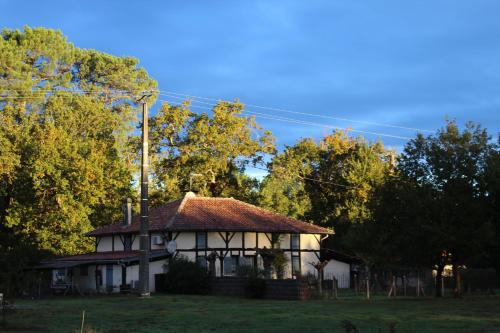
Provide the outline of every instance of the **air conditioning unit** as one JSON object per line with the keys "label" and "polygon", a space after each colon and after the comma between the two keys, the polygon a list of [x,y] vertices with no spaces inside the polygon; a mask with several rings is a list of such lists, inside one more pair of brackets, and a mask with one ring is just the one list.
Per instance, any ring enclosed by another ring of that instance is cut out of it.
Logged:
{"label": "air conditioning unit", "polygon": [[156,235],[152,236],[152,243],[155,245],[164,245],[164,240],[162,236],[160,235]]}

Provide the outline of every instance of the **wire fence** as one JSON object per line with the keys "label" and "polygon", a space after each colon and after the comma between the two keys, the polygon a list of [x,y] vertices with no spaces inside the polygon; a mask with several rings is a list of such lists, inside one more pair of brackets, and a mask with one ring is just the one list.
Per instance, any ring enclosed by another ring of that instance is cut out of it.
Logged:
{"label": "wire fence", "polygon": [[[380,272],[368,274],[364,272],[352,272],[348,274],[334,273],[329,272],[324,274],[321,287],[317,279],[309,280],[309,286],[312,293],[323,297],[342,298],[378,298],[383,297],[387,298],[406,297],[434,297],[437,293],[445,297],[454,297],[455,279],[451,274],[445,274],[441,280],[436,279],[435,273],[430,271],[407,272],[403,274],[394,274],[390,272]],[[492,295],[500,293],[500,275],[491,269],[468,269],[461,272],[460,286],[461,296]]]}

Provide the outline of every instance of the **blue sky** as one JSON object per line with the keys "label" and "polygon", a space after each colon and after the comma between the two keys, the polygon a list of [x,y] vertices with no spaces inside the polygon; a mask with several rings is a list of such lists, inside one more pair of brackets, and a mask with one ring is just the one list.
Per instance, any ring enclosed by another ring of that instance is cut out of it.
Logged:
{"label": "blue sky", "polygon": [[[77,47],[98,49],[115,55],[130,55],[138,58],[151,76],[158,80],[160,90],[205,97],[231,99],[238,97],[243,103],[349,119],[345,121],[253,108],[249,110],[265,113],[270,117],[285,117],[319,124],[413,138],[415,131],[358,122],[370,122],[433,130],[443,125],[445,117],[455,119],[461,124],[468,120],[479,122],[495,137],[500,130],[500,0],[457,1],[453,0],[399,1],[356,0],[334,1],[123,1],[0,1],[1,26],[9,28],[21,28],[25,25],[60,29]],[[274,133],[280,146],[293,143],[301,137],[321,137],[332,128],[257,118],[260,124]],[[387,146],[400,150],[406,140],[390,137],[380,137]],[[201,112],[206,104],[196,104],[201,107],[192,109]],[[376,140],[376,135],[366,134],[367,139]],[[179,101],[173,97],[162,96],[166,100]]]}

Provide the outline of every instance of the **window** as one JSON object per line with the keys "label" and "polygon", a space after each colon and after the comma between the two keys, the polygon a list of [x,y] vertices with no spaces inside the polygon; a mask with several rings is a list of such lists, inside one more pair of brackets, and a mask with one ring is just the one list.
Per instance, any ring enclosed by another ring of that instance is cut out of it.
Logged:
{"label": "window", "polygon": [[205,232],[197,232],[196,235],[196,248],[199,249],[206,249],[207,247],[207,233]]}
{"label": "window", "polygon": [[82,265],[84,266],[80,266],[80,276],[88,276],[88,266],[86,265]]}
{"label": "window", "polygon": [[254,266],[254,256],[245,256],[240,258],[241,262],[240,263],[239,262],[240,266],[244,266],[253,268]]}
{"label": "window", "polygon": [[223,263],[224,269],[224,275],[235,275],[238,265],[238,256],[229,256],[224,258],[224,265]]}
{"label": "window", "polygon": [[292,275],[295,276],[300,275],[301,273],[300,256],[292,256],[291,260],[292,268]]}
{"label": "window", "polygon": [[196,260],[197,264],[201,267],[205,269],[209,268],[208,267],[207,261],[205,257],[203,256],[198,256]]}
{"label": "window", "polygon": [[124,235],[123,241],[124,245],[124,251],[131,251],[132,249],[132,236],[130,235]]}
{"label": "window", "polygon": [[291,234],[291,249],[294,250],[299,250],[300,248],[300,234]]}

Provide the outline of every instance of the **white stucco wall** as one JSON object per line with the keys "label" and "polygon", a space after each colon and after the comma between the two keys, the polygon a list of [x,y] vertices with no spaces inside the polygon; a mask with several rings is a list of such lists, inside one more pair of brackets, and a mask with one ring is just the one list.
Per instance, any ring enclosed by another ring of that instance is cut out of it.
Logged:
{"label": "white stucco wall", "polygon": [[195,233],[191,232],[190,233],[184,232],[180,232],[177,236],[175,240],[177,244],[177,248],[180,249],[194,249],[196,240],[195,237]]}
{"label": "white stucco wall", "polygon": [[319,252],[318,251],[315,255],[315,252],[301,252],[300,257],[301,255],[301,269],[302,275],[305,275],[309,273],[314,275],[317,276],[317,270],[310,264],[313,263],[317,263],[319,260],[317,256],[318,254],[319,256]]}
{"label": "white stucco wall", "polygon": [[112,237],[110,236],[103,236],[105,237],[101,237],[98,243],[97,250],[97,252],[103,252],[112,251]]}
{"label": "white stucco wall", "polygon": [[249,233],[245,233],[245,247],[248,248],[254,248],[256,245],[256,234],[253,232]]}
{"label": "white stucco wall", "polygon": [[318,250],[320,249],[320,245],[317,239],[321,239],[321,235],[315,234],[301,234],[300,237],[300,243],[301,249],[311,249]]}
{"label": "white stucco wall", "polygon": [[[211,248],[223,248],[225,247],[225,243],[221,236],[216,232],[208,232],[207,235],[208,241],[207,239],[208,247]],[[224,237],[225,237],[225,233],[221,233]]]}
{"label": "white stucco wall", "polygon": [[119,235],[114,235],[114,247],[115,251],[123,251],[124,249],[124,247],[121,239]]}
{"label": "white stucco wall", "polygon": [[258,242],[259,248],[263,248],[264,246],[268,248],[272,247],[271,246],[271,244],[267,236],[269,236],[269,238],[271,238],[271,234],[269,232],[267,235],[263,233],[258,233]]}

